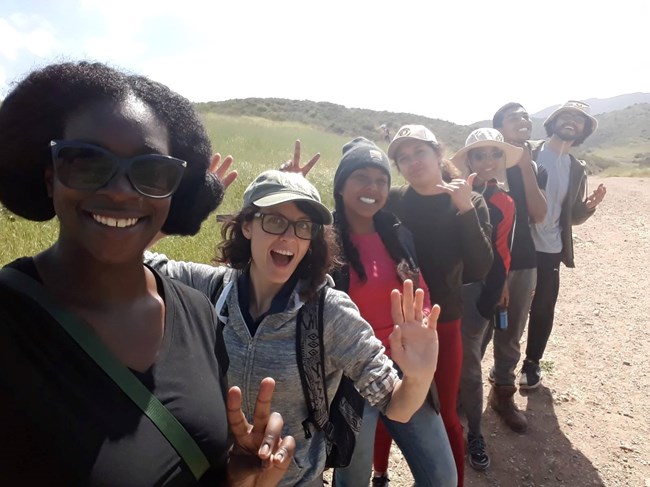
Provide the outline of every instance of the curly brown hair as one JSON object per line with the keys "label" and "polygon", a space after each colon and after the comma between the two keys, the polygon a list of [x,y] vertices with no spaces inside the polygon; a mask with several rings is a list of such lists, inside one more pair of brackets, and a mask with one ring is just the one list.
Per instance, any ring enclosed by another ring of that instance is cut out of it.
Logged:
{"label": "curly brown hair", "polygon": [[[300,297],[305,302],[316,295],[326,276],[333,268],[342,265],[339,256],[339,246],[335,231],[332,225],[323,225],[321,230],[315,238],[311,240],[309,250],[297,267],[294,273],[298,278],[308,280],[308,285],[300,292]],[[222,240],[217,247],[217,255],[213,261],[218,264],[226,264],[241,271],[247,267],[252,257],[251,246],[251,241],[243,235],[243,224],[252,221],[259,210],[257,206],[252,205],[244,208],[230,220],[224,223],[221,230]],[[308,203],[299,202],[293,203],[312,220],[318,220],[318,215]]]}

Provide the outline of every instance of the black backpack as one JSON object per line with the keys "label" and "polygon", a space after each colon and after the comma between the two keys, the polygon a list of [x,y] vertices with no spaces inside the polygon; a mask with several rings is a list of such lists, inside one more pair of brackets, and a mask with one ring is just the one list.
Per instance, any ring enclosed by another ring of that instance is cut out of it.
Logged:
{"label": "black backpack", "polygon": [[[302,306],[298,313],[296,331],[296,349],[298,365],[303,392],[309,415],[302,423],[306,438],[311,438],[310,422],[316,429],[324,432],[327,441],[326,460],[326,468],[344,467],[349,465],[361,426],[365,401],[356,389],[352,380],[344,375],[329,408],[325,379],[323,333],[323,312],[326,286],[319,291],[317,298],[313,298]],[[215,305],[223,289],[223,281],[221,281],[210,297]]]}
{"label": "black backpack", "polygon": [[364,406],[364,400],[355,387],[351,379],[344,375],[331,404],[328,409],[327,387],[325,380],[323,334],[323,311],[326,286],[319,291],[318,299],[312,299],[303,305],[298,314],[296,338],[296,349],[303,392],[308,408],[309,416],[302,422],[306,438],[311,438],[310,423],[325,434],[327,440],[326,461],[326,468],[345,467],[349,465],[361,426]]}

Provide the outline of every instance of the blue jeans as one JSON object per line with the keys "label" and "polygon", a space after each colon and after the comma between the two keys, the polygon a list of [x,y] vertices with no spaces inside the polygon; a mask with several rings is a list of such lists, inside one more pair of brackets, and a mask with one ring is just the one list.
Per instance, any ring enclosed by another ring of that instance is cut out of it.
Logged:
{"label": "blue jeans", "polygon": [[336,487],[364,487],[369,485],[373,461],[374,438],[377,419],[380,417],[403,454],[410,468],[417,487],[457,487],[457,472],[448,438],[441,416],[434,410],[427,400],[406,424],[390,420],[367,402],[365,404],[363,422],[349,467],[335,469]]}

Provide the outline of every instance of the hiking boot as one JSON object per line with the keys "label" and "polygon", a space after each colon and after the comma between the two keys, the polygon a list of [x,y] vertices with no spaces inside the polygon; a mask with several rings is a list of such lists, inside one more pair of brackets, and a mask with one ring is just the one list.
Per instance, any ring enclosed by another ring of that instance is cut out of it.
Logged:
{"label": "hiking boot", "polygon": [[390,481],[387,475],[383,475],[381,476],[374,476],[372,479],[372,484],[371,482],[372,487],[388,487]]}
{"label": "hiking boot", "polygon": [[492,385],[495,385],[495,375],[494,368],[493,366],[490,370],[487,378],[489,383]]}
{"label": "hiking boot", "polygon": [[533,362],[525,360],[521,370],[521,374],[519,384],[520,389],[527,390],[538,388],[541,383],[542,375],[541,369],[539,365]]}
{"label": "hiking boot", "polygon": [[472,433],[468,433],[467,437],[469,453],[469,462],[472,468],[478,471],[486,470],[490,465],[490,459],[487,454],[483,435],[474,436]]}
{"label": "hiking boot", "polygon": [[505,386],[493,385],[489,393],[488,401],[493,410],[497,413],[509,428],[515,432],[522,433],[526,431],[528,426],[527,420],[525,414],[519,410],[514,401],[513,396],[517,389],[514,385],[510,386]]}

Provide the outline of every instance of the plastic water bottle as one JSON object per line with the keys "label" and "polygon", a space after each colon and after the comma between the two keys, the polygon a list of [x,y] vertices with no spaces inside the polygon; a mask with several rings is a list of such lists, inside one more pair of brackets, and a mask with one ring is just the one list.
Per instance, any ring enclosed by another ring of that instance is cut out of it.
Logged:
{"label": "plastic water bottle", "polygon": [[494,325],[495,329],[499,330],[503,330],[507,329],[508,325],[508,320],[507,309],[498,307],[495,313],[494,321]]}

